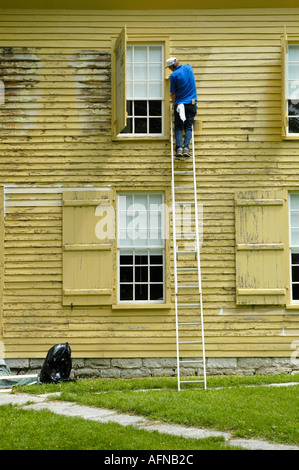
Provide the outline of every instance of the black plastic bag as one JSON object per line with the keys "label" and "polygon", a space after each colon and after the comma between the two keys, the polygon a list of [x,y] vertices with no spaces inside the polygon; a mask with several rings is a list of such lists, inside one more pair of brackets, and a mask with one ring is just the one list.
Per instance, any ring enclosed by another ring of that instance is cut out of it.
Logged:
{"label": "black plastic bag", "polygon": [[72,365],[71,354],[71,349],[68,343],[62,343],[53,346],[48,352],[42,368],[40,375],[40,381],[43,383],[58,383],[62,381],[68,381],[71,370]]}

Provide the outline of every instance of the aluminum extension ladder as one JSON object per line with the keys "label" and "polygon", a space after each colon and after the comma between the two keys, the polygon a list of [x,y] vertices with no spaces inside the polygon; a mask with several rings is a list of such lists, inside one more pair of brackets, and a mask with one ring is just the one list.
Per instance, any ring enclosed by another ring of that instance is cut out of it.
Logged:
{"label": "aluminum extension ladder", "polygon": [[[201,281],[199,223],[199,216],[197,200],[195,159],[194,138],[194,132],[192,128],[192,166],[190,170],[191,158],[183,157],[180,162],[176,164],[177,159],[174,155],[173,120],[171,107],[170,111],[172,175],[172,214],[173,236],[174,274],[175,300],[176,340],[178,392],[182,383],[203,383],[206,390],[206,367],[204,333],[204,326]],[[203,364],[203,380],[190,380],[182,379],[181,366],[188,363]],[[194,359],[183,357],[182,346],[188,344],[199,346],[201,359]],[[183,186],[184,175],[190,175],[193,181],[192,186]],[[199,340],[189,340],[190,336],[198,336]],[[182,196],[176,198],[177,194]]]}

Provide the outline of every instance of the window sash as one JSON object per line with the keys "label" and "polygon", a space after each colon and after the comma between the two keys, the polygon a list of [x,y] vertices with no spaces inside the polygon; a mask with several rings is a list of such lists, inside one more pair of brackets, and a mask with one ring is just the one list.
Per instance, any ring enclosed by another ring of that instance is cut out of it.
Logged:
{"label": "window sash", "polygon": [[[165,303],[165,225],[164,194],[160,192],[142,193],[138,193],[124,193],[118,195],[117,220],[118,231],[117,235],[118,239],[118,302],[135,303]],[[135,278],[139,268],[140,272],[147,273],[146,279]],[[129,289],[128,298],[124,299],[122,295],[122,287]],[[153,299],[153,290],[156,288],[162,295],[157,299]],[[128,279],[123,279],[121,274],[127,266],[129,275]],[[130,263],[123,263],[121,259],[122,256],[132,257]],[[138,256],[142,256],[147,257],[147,263],[138,262]],[[162,276],[155,280],[151,277],[152,272],[156,268],[156,274]],[[162,262],[157,262],[157,256],[162,257]],[[137,228],[136,233],[133,230]]]}
{"label": "window sash", "polygon": [[[289,255],[290,277],[290,297],[292,303],[299,303],[299,197],[299,193],[294,193],[289,195]],[[298,257],[295,257],[296,253]]]}

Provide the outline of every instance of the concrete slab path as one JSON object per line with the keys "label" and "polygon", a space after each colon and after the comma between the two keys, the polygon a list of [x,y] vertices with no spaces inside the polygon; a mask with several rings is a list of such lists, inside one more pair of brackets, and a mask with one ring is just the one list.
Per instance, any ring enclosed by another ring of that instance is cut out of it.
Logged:
{"label": "concrete slab path", "polygon": [[116,412],[116,411],[79,405],[71,402],[57,401],[52,401],[51,397],[55,398],[55,394],[34,395],[21,393],[12,395],[9,391],[1,390],[0,397],[0,406],[10,404],[20,406],[26,409],[41,410],[46,409],[54,413],[70,417],[78,417],[103,423],[113,422],[125,426],[131,425],[136,428],[148,431],[157,431],[161,433],[170,434],[190,438],[200,439],[210,437],[223,437],[228,444],[251,450],[299,450],[297,446],[270,443],[263,440],[251,439],[234,439],[230,433],[213,430],[162,423],[153,422],[143,417],[139,416]]}

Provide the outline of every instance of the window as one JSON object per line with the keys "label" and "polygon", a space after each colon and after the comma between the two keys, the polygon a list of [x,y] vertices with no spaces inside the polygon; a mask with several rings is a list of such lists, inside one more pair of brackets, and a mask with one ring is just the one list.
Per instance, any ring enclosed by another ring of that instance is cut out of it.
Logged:
{"label": "window", "polygon": [[287,121],[287,134],[299,134],[299,44],[289,44],[287,54]]}
{"label": "window", "polygon": [[165,255],[164,230],[164,203],[163,194],[159,193],[126,193],[118,196],[118,298],[119,302],[133,302],[162,303],[165,299],[164,276]]}
{"label": "window", "polygon": [[155,138],[167,137],[169,133],[169,105],[164,101],[169,92],[169,80],[165,81],[165,57],[169,52],[169,36],[141,35],[132,34],[128,37],[126,25],[124,26],[119,35],[113,43],[112,52],[112,132],[113,138]]}
{"label": "window", "polygon": [[290,267],[291,289],[291,301],[299,302],[299,193],[295,194],[290,194],[289,205],[290,209],[289,216],[290,220],[289,224],[290,228],[290,238],[289,242],[290,250]]}
{"label": "window", "polygon": [[164,57],[162,45],[128,45],[126,53],[126,88],[127,124],[122,133],[125,134],[162,135],[162,130],[164,90],[163,84],[164,78]]}

